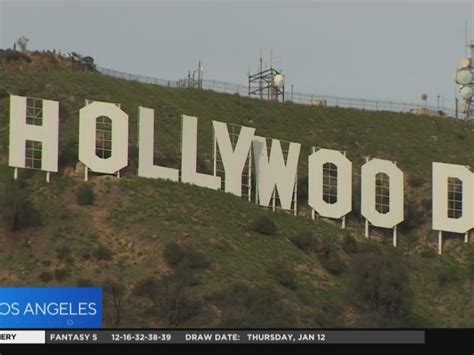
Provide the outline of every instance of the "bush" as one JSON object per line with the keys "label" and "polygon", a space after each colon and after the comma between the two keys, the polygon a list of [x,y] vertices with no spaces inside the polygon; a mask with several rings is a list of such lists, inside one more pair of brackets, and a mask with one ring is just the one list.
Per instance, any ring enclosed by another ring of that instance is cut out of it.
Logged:
{"label": "bush", "polygon": [[56,268],[54,271],[54,276],[57,281],[62,281],[69,275],[70,271],[67,267],[59,267],[61,268]]}
{"label": "bush", "polygon": [[71,166],[75,167],[76,162],[77,164],[78,156],[78,142],[76,141],[69,141],[62,145],[59,154],[59,160],[60,166],[64,167],[65,166]]}
{"label": "bush", "polygon": [[433,249],[424,249],[420,252],[420,256],[424,258],[434,258],[438,255],[437,254]]}
{"label": "bush", "polygon": [[110,308],[112,313],[114,314],[114,325],[118,326],[121,322],[124,310],[124,301],[126,294],[126,287],[120,280],[109,278],[103,281],[103,286],[104,298],[107,302],[107,308]]}
{"label": "bush", "polygon": [[403,232],[406,232],[412,230],[425,223],[425,218],[423,209],[417,207],[412,201],[405,209],[405,215],[404,220],[401,224],[400,227]]}
{"label": "bush", "polygon": [[278,231],[276,226],[272,219],[268,216],[261,216],[254,220],[251,225],[250,229],[261,234],[266,235],[270,235],[272,236],[277,235]]}
{"label": "bush", "polygon": [[474,280],[474,262],[471,262],[468,267],[469,271],[469,275],[472,280]]}
{"label": "bush", "polygon": [[94,203],[95,197],[93,189],[91,185],[86,183],[85,183],[81,185],[77,191],[76,195],[78,204],[82,206],[87,205],[91,205]]}
{"label": "bush", "polygon": [[348,234],[346,234],[342,240],[341,246],[344,251],[349,254],[353,254],[357,253],[358,249],[358,246],[357,241],[352,235]]}
{"label": "bush", "polygon": [[210,265],[210,261],[206,255],[198,251],[180,246],[177,242],[171,242],[166,244],[164,251],[164,255],[165,259],[170,266],[175,267],[181,266],[182,267],[196,269],[207,269]]}
{"label": "bush", "polygon": [[150,298],[148,299],[153,300],[159,290],[159,279],[156,278],[152,276],[143,279],[135,283],[132,293],[137,296]]}
{"label": "bush", "polygon": [[76,285],[79,287],[91,287],[95,285],[93,281],[87,278],[79,278],[78,280],[77,278]]}
{"label": "bush", "polygon": [[4,88],[0,86],[0,99],[2,99],[8,97],[9,95],[8,91]]}
{"label": "bush", "polygon": [[7,63],[13,62],[16,61],[24,61],[28,63],[31,63],[31,58],[27,55],[19,51],[11,50],[12,49],[9,49],[5,50],[0,50],[0,60],[3,60],[2,59]]}
{"label": "bush", "polygon": [[210,297],[212,302],[218,306],[221,312],[221,327],[242,328],[281,328],[298,327],[298,322],[297,317],[298,311],[294,305],[290,303],[287,297],[283,297],[281,293],[277,288],[266,285],[248,285],[240,282],[233,284],[213,293]]}
{"label": "bush", "polygon": [[425,181],[423,177],[422,176],[410,175],[408,178],[408,182],[411,187],[417,188],[423,186],[423,185]]}
{"label": "bush", "polygon": [[167,321],[168,325],[177,326],[189,321],[198,316],[203,314],[204,308],[204,303],[200,295],[195,292],[190,284],[194,281],[194,276],[189,269],[185,268],[181,263],[179,267],[174,269],[172,273],[161,278],[156,288],[156,294],[154,297],[154,302],[157,306],[163,320]]}
{"label": "bush", "polygon": [[73,260],[73,258],[71,250],[68,246],[59,246],[56,250],[56,254],[58,259],[59,259],[66,262],[72,262]]}
{"label": "bush", "polygon": [[185,255],[185,253],[183,249],[178,243],[174,242],[170,242],[165,245],[164,253],[164,257],[167,263],[171,266],[175,266],[179,264],[184,259]]}
{"label": "bush", "polygon": [[345,271],[346,271],[347,267],[347,266],[341,258],[336,251],[329,251],[327,254],[323,255],[320,259],[320,261],[323,267],[330,273],[334,275],[339,275]]}
{"label": "bush", "polygon": [[113,253],[111,249],[106,246],[102,244],[99,244],[93,251],[92,256],[98,260],[111,260],[113,256]]}
{"label": "bush", "polygon": [[438,268],[437,281],[439,287],[443,287],[451,283],[457,282],[461,280],[466,276],[463,274],[462,269],[456,264],[448,263],[442,259]]}
{"label": "bush", "polygon": [[408,268],[401,258],[401,256],[396,250],[389,250],[384,253],[375,251],[367,252],[356,256],[353,263],[350,282],[353,294],[382,322],[398,322],[403,324],[410,314],[413,303],[413,294],[409,286],[409,273]]}
{"label": "bush", "polygon": [[303,176],[298,178],[298,185],[297,194],[298,200],[307,200],[308,196],[308,189],[309,191],[308,182],[308,178],[307,176]]}
{"label": "bush", "polygon": [[53,276],[54,275],[50,272],[48,271],[44,271],[39,274],[39,278],[41,281],[46,283],[52,280]]}
{"label": "bush", "polygon": [[295,246],[304,251],[318,251],[320,248],[320,243],[319,239],[314,236],[313,233],[309,232],[302,232],[291,238],[290,239],[290,240]]}
{"label": "bush", "polygon": [[270,273],[277,282],[282,286],[291,290],[295,290],[297,288],[296,277],[296,273],[287,265],[281,262],[277,262],[270,270]]}
{"label": "bush", "polygon": [[40,213],[35,208],[29,198],[26,186],[22,186],[20,182],[13,182],[5,185],[2,195],[0,198],[0,212],[5,225],[12,231],[17,231],[26,228],[40,226],[42,223]]}

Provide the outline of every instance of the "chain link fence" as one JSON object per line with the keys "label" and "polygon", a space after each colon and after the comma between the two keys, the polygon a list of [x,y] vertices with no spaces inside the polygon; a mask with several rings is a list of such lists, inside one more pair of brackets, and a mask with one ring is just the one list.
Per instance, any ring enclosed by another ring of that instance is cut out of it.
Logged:
{"label": "chain link fence", "polygon": [[[422,104],[377,100],[354,98],[310,94],[304,93],[290,93],[286,91],[285,96],[285,100],[301,104],[313,105],[322,107],[327,106],[359,109],[363,110],[378,111],[407,112],[414,110],[429,110],[431,114],[435,113],[439,111],[441,115],[451,118],[456,118],[456,101],[443,99],[439,106],[429,106]],[[241,96],[248,96],[248,86],[236,84],[221,81],[211,80],[201,80],[200,82],[191,78],[179,80],[170,80],[160,79],[152,77],[127,73],[101,67],[97,67],[98,72],[104,75],[121,79],[155,85],[178,88],[199,88],[227,94],[237,94]]]}

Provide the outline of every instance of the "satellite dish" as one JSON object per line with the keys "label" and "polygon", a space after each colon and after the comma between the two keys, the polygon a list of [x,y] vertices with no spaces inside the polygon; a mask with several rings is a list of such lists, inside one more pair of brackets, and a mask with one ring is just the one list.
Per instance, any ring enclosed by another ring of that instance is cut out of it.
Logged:
{"label": "satellite dish", "polygon": [[458,84],[465,85],[470,84],[473,79],[473,75],[470,70],[461,70],[457,72],[456,77],[456,81]]}
{"label": "satellite dish", "polygon": [[460,60],[458,65],[458,69],[464,69],[469,68],[471,64],[471,60],[468,58],[464,58]]}
{"label": "satellite dish", "polygon": [[279,74],[278,74],[274,76],[273,81],[273,85],[278,88],[281,89],[285,84],[285,77],[283,75]]}
{"label": "satellite dish", "polygon": [[462,102],[460,106],[460,112],[462,113],[466,113],[468,109],[468,105],[467,102]]}
{"label": "satellite dish", "polygon": [[473,95],[473,89],[467,85],[460,90],[460,94],[463,99],[470,99]]}

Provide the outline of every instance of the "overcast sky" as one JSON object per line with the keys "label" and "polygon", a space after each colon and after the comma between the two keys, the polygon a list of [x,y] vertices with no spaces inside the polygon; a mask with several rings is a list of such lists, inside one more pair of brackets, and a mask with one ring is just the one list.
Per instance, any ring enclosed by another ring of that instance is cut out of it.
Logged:
{"label": "overcast sky", "polygon": [[248,71],[254,72],[257,68],[259,52],[262,48],[266,63],[270,64],[270,50],[273,49],[273,62],[285,75],[289,85],[294,84],[294,91],[319,94],[418,102],[422,93],[429,93],[429,104],[435,104],[437,93],[452,101],[455,91],[453,73],[459,60],[465,56],[465,21],[469,23],[468,33],[473,38],[474,1],[373,1],[263,1],[216,0],[212,1],[118,1],[0,0],[0,48],[10,48],[18,37],[24,35],[30,39],[29,49],[60,49],[64,52],[74,51],[94,58],[99,66],[166,79],[176,79],[186,76],[187,70],[196,67],[200,58],[204,64],[204,78],[246,84]]}

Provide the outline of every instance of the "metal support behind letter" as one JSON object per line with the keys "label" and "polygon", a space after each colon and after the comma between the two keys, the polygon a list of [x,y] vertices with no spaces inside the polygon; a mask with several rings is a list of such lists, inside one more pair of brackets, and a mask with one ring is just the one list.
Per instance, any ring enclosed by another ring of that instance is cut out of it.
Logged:
{"label": "metal support behind letter", "polygon": [[249,158],[248,176],[248,201],[251,202],[252,188],[252,149],[249,149],[249,155],[248,160]]}
{"label": "metal support behind letter", "polygon": [[294,216],[297,216],[297,180],[298,182],[297,174],[296,174],[294,186]]}
{"label": "metal support behind letter", "polygon": [[441,255],[442,255],[442,244],[443,242],[442,231],[439,231],[438,234],[438,254]]}
{"label": "metal support behind letter", "polygon": [[273,192],[272,199],[272,209],[274,213],[276,210],[276,187]]}
{"label": "metal support behind letter", "polygon": [[366,218],[365,223],[365,238],[369,239],[369,222]]}
{"label": "metal support behind letter", "polygon": [[213,129],[213,132],[213,168],[213,175],[216,176],[217,176],[217,145],[216,138],[215,134]]}
{"label": "metal support behind letter", "polygon": [[393,229],[393,246],[396,247],[397,247],[397,227],[396,225]]}

